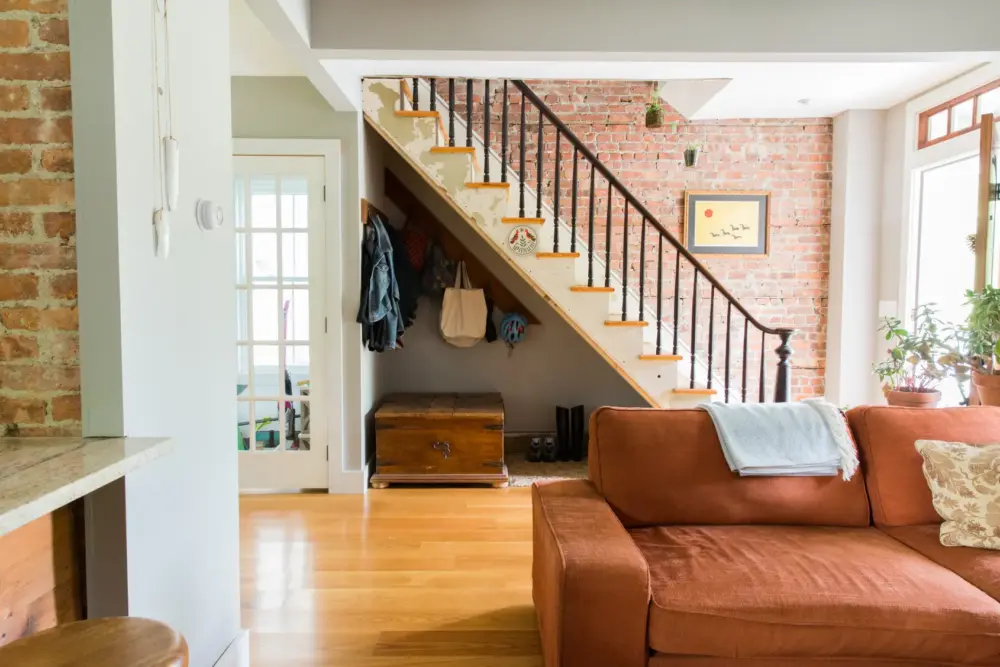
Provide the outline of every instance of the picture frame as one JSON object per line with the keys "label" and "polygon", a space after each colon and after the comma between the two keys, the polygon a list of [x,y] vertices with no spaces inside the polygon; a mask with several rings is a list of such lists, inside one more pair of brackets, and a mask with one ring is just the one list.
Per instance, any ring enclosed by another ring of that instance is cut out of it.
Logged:
{"label": "picture frame", "polygon": [[693,254],[739,257],[752,256],[767,257],[770,249],[770,191],[689,190],[685,192],[684,214],[682,219],[681,242]]}

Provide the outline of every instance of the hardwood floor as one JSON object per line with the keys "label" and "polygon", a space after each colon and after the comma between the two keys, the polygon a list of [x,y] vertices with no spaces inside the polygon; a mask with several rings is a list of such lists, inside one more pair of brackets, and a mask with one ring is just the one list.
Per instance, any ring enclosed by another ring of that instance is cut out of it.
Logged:
{"label": "hardwood floor", "polygon": [[241,578],[243,626],[251,631],[252,667],[392,667],[398,665],[465,667],[540,667],[542,663],[535,616],[531,600],[531,530],[530,489],[391,488],[369,492],[367,496],[291,495],[274,496],[244,496],[241,500]]}

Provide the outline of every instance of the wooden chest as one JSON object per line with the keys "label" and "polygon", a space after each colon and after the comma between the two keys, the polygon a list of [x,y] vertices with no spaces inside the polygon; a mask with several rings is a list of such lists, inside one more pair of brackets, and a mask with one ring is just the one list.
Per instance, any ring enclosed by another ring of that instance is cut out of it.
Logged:
{"label": "wooden chest", "polygon": [[504,458],[504,409],[501,394],[395,394],[387,397],[375,414],[376,444],[376,468],[371,480],[372,488],[384,488],[391,483],[488,483],[497,487],[506,486],[508,479]]}

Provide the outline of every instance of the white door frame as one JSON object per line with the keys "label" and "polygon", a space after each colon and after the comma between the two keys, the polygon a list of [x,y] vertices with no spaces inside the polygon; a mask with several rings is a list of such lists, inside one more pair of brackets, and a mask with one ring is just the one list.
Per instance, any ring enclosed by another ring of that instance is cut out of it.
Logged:
{"label": "white door frame", "polygon": [[326,310],[328,319],[325,378],[329,387],[327,405],[313,407],[328,410],[328,459],[329,493],[361,493],[364,489],[358,482],[358,473],[345,471],[343,461],[345,446],[345,410],[344,397],[346,389],[343,360],[344,318],[340,317],[343,285],[341,268],[343,264],[342,229],[341,140],[283,139],[257,139],[235,138],[233,144],[233,156],[316,156],[324,158],[325,174],[325,201],[324,208],[326,231]]}

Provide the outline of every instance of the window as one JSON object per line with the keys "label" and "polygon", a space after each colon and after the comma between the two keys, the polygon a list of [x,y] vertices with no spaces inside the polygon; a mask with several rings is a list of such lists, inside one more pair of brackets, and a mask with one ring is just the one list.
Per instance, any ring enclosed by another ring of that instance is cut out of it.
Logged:
{"label": "window", "polygon": [[986,114],[1000,115],[1000,79],[923,112],[919,115],[918,148],[922,149],[977,129],[980,127],[982,117]]}

